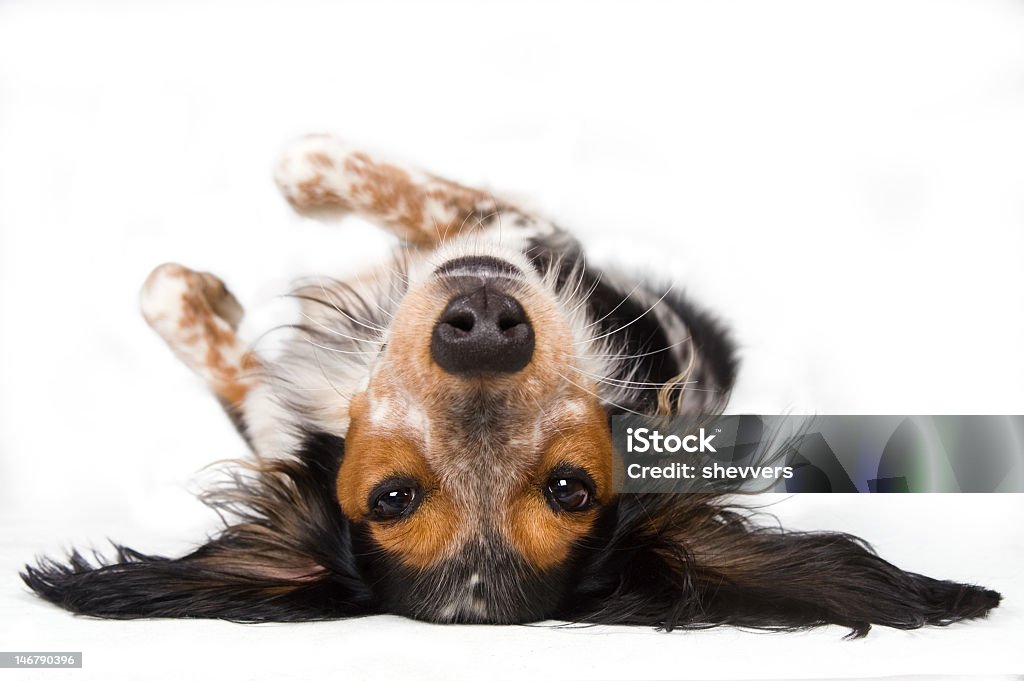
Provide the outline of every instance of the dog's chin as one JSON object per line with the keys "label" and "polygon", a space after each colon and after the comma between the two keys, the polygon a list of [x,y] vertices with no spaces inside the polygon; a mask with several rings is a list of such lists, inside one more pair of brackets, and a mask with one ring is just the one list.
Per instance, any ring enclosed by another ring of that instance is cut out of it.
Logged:
{"label": "dog's chin", "polygon": [[[388,612],[427,622],[451,624],[511,624],[535,622],[553,618],[562,604],[562,597],[571,586],[570,562],[542,571],[534,569],[512,550],[492,541],[482,539],[459,551],[456,556],[424,569],[411,569],[367,544],[361,567]],[[359,543],[373,541],[364,533]]]}
{"label": "dog's chin", "polygon": [[[554,618],[564,587],[557,578],[540,579],[516,572],[505,573],[494,571],[489,574],[496,579],[490,585],[468,566],[460,566],[438,571],[427,571],[420,577],[411,581],[406,577],[401,584],[389,581],[385,589],[388,612],[427,622],[443,624],[518,624],[542,621]],[[447,591],[439,591],[436,585],[449,583],[457,585]]]}

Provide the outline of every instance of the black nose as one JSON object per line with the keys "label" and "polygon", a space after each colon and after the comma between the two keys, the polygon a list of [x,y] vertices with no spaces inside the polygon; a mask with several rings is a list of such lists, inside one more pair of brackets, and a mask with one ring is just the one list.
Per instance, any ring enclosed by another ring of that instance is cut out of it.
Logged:
{"label": "black nose", "polygon": [[431,352],[434,359],[445,371],[455,374],[474,374],[490,372],[513,373],[525,367],[532,358],[535,342],[533,329],[522,307],[515,298],[484,285],[472,293],[454,298],[443,311],[433,331],[431,342]]}

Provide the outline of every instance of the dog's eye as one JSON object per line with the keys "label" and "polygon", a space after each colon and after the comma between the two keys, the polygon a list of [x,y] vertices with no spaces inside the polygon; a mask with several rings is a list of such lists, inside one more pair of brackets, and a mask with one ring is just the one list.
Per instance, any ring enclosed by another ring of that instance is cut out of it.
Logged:
{"label": "dog's eye", "polygon": [[374,520],[392,520],[410,515],[420,501],[422,493],[418,486],[409,484],[398,483],[388,485],[374,492],[371,496],[370,513]]}
{"label": "dog's eye", "polygon": [[593,499],[593,483],[587,478],[569,474],[556,473],[549,480],[547,486],[547,495],[551,503],[558,509],[570,512],[577,512],[586,510],[591,507]]}

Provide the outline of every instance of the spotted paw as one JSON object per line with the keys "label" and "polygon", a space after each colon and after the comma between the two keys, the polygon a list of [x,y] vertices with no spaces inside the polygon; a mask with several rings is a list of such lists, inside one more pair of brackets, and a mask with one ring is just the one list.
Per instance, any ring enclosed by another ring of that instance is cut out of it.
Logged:
{"label": "spotted paw", "polygon": [[297,211],[304,212],[319,209],[329,209],[344,211],[351,209],[349,197],[352,188],[345,171],[346,163],[354,152],[337,138],[326,135],[312,135],[297,140],[288,147],[278,164],[275,176],[275,180],[282,194]]}

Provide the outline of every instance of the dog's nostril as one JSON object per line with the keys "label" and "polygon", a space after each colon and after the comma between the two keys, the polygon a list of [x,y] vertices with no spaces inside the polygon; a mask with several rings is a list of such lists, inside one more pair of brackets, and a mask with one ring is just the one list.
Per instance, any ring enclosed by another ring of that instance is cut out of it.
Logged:
{"label": "dog's nostril", "polygon": [[472,332],[475,322],[475,320],[472,314],[464,311],[465,312],[457,312],[447,317],[443,317],[440,321],[460,331],[467,333]]}
{"label": "dog's nostril", "polygon": [[503,314],[498,318],[498,327],[503,332],[507,332],[511,330],[515,327],[525,323],[525,319],[513,315]]}
{"label": "dog's nostril", "polygon": [[452,299],[440,316],[431,336],[431,355],[441,368],[450,373],[463,375],[489,373],[513,373],[525,367],[531,360],[535,342],[533,330],[525,311],[515,298],[485,285],[469,294]]}

